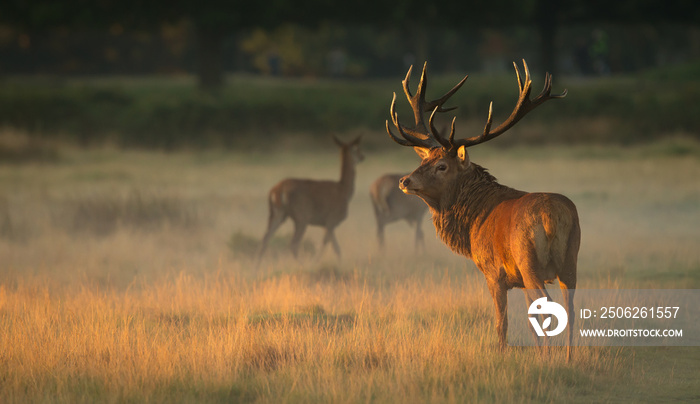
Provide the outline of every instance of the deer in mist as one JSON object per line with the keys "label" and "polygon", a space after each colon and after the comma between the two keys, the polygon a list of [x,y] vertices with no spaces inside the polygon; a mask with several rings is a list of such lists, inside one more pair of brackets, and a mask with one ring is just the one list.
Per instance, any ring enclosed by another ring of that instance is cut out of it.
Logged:
{"label": "deer in mist", "polygon": [[354,192],[356,172],[356,165],[364,159],[359,147],[361,136],[347,143],[341,141],[334,136],[333,138],[341,150],[341,173],[339,181],[288,178],[281,181],[272,188],[269,193],[269,217],[267,229],[262,241],[257,260],[259,265],[270,238],[288,217],[294,222],[294,231],[290,246],[293,256],[298,257],[299,246],[308,225],[324,227],[326,229],[319,255],[328,243],[331,242],[336,255],[340,258],[341,254],[340,247],[334,233],[335,228],[347,217],[349,202]]}
{"label": "deer in mist", "polygon": [[374,181],[370,188],[370,195],[374,211],[377,224],[377,237],[380,249],[383,249],[385,244],[384,227],[390,223],[401,220],[405,220],[410,225],[416,227],[415,242],[416,251],[424,246],[424,237],[421,227],[423,217],[427,210],[427,205],[419,198],[415,196],[403,193],[399,186],[399,181],[405,174],[385,174]]}
{"label": "deer in mist", "polygon": [[[519,89],[518,101],[510,116],[499,126],[492,130],[492,102],[483,133],[464,139],[455,139],[455,117],[448,137],[443,136],[434,126],[435,113],[453,110],[443,108],[443,104],[463,85],[468,75],[442,97],[426,103],[425,94],[427,83],[425,64],[415,96],[409,89],[410,67],[402,85],[415,117],[415,127],[411,128],[402,125],[395,110],[396,93],[390,106],[391,120],[401,136],[393,135],[387,119],[386,126],[389,137],[401,145],[413,147],[422,160],[418,168],[400,180],[400,187],[405,193],[418,195],[429,206],[437,233],[443,242],[455,252],[473,260],[486,279],[495,307],[495,320],[500,348],[505,348],[507,329],[507,291],[513,288],[524,288],[528,307],[537,298],[545,296],[551,301],[544,285],[558,279],[568,314],[568,337],[567,360],[570,360],[574,318],[574,296],[577,278],[577,258],[580,241],[580,227],[576,207],[567,197],[554,193],[528,193],[499,184],[487,170],[470,160],[466,148],[486,142],[504,133],[535,108],[550,99],[562,98],[567,94],[551,95],[552,76],[546,73],[544,89],[536,98],[530,99],[532,84],[527,64],[523,59],[525,76],[523,82],[518,66],[514,63]],[[431,113],[427,127],[423,113]]]}

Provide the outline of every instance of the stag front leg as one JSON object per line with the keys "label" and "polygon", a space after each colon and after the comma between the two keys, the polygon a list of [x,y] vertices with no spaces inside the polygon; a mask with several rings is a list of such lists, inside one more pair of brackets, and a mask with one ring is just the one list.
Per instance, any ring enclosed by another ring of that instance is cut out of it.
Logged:
{"label": "stag front leg", "polygon": [[506,338],[508,325],[507,322],[507,290],[505,286],[497,281],[492,281],[488,280],[488,286],[494,302],[495,308],[495,317],[496,329],[498,337],[500,350],[504,350],[506,346]]}

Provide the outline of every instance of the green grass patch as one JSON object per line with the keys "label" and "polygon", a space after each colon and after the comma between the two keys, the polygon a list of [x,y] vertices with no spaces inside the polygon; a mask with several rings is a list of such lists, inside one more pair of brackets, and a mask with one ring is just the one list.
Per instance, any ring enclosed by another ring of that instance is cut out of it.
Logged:
{"label": "green grass patch", "polygon": [[[83,144],[115,143],[122,146],[168,149],[183,147],[239,146],[262,147],[286,134],[293,133],[307,134],[314,137],[360,130],[383,131],[393,91],[398,95],[397,111],[409,123],[410,114],[401,89],[402,71],[393,79],[347,81],[341,80],[286,79],[238,75],[230,77],[223,88],[213,93],[200,92],[193,81],[153,78],[88,80],[79,78],[56,81],[23,79],[8,81],[0,89],[0,125],[26,131],[36,136],[62,137]],[[569,89],[567,99],[552,102],[527,118],[523,126],[537,128],[541,133],[511,138],[508,143],[523,141],[543,143],[565,143],[612,142],[624,144],[645,142],[675,133],[696,137],[700,136],[700,115],[688,112],[688,105],[697,105],[700,100],[700,78],[695,64],[627,76],[596,78],[555,77],[554,92]],[[460,129],[482,126],[486,118],[489,102],[494,102],[494,122],[501,121],[509,115],[517,98],[517,87],[514,73],[494,76],[473,74],[463,89],[454,96],[449,104],[460,107],[455,111]],[[431,77],[428,97],[442,94],[462,77],[454,75]],[[533,72],[533,91],[539,91],[545,73]]]}

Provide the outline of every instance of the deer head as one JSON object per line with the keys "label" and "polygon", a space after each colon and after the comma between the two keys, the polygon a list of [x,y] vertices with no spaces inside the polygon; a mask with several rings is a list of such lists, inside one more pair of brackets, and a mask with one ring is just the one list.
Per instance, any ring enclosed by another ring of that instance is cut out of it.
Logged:
{"label": "deer head", "polygon": [[[551,95],[552,76],[546,72],[544,89],[534,100],[530,98],[532,82],[527,64],[523,59],[525,76],[522,80],[517,64],[513,62],[519,87],[519,96],[515,107],[509,117],[497,127],[492,130],[493,103],[490,104],[488,117],[484,130],[481,134],[465,139],[455,139],[455,126],[456,116],[452,121],[449,136],[445,137],[435,128],[434,121],[435,113],[448,111],[455,108],[443,108],[443,104],[462,86],[468,77],[467,75],[454,87],[440,98],[430,102],[425,102],[425,92],[427,84],[426,70],[427,62],[423,68],[421,79],[416,94],[412,95],[409,88],[410,69],[402,83],[404,91],[413,111],[416,124],[414,128],[407,128],[400,123],[395,107],[396,95],[395,92],[390,109],[392,122],[398,130],[401,137],[392,134],[388,120],[386,124],[387,132],[394,141],[404,146],[412,146],[422,160],[420,167],[400,181],[400,188],[407,193],[416,194],[421,197],[432,207],[445,188],[444,184],[452,182],[460,173],[470,169],[470,161],[466,148],[486,142],[504,133],[513,126],[529,112],[549,99],[566,97],[567,91],[557,95]],[[423,117],[424,112],[431,112],[427,128]]]}
{"label": "deer head", "polygon": [[364,160],[364,156],[360,149],[360,143],[362,138],[362,134],[350,141],[344,142],[338,138],[333,134],[333,138],[338,147],[340,147],[343,154],[348,156],[349,162],[352,162],[352,165],[355,165]]}

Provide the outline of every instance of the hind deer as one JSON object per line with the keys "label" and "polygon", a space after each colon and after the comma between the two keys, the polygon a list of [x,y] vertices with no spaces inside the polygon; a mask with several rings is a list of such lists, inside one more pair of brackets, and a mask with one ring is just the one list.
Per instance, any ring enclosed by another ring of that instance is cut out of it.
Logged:
{"label": "hind deer", "polygon": [[[550,99],[564,98],[566,91],[556,96],[551,94],[552,76],[546,73],[544,89],[536,98],[530,99],[532,84],[527,64],[523,61],[525,76],[522,80],[518,66],[514,63],[519,89],[518,101],[510,116],[499,126],[492,130],[492,103],[483,133],[466,139],[455,139],[455,117],[448,137],[444,136],[435,128],[434,119],[437,112],[450,111],[442,106],[466,81],[467,76],[441,98],[430,102],[424,101],[427,82],[425,64],[415,96],[409,89],[410,68],[402,85],[415,117],[415,127],[409,128],[402,125],[395,110],[396,93],[390,109],[392,123],[398,130],[401,137],[392,134],[388,120],[385,126],[390,137],[400,145],[413,147],[422,160],[418,169],[401,179],[400,186],[403,192],[420,196],[429,207],[437,233],[443,242],[455,252],[473,260],[478,268],[484,275],[496,309],[495,320],[500,348],[505,348],[507,332],[507,290],[514,288],[524,288],[528,307],[537,298],[545,296],[550,300],[545,284],[558,280],[564,299],[568,316],[568,337],[567,360],[570,360],[574,318],[574,296],[577,278],[577,258],[580,241],[579,219],[575,205],[565,196],[554,193],[529,193],[501,185],[486,169],[471,161],[466,148],[486,142],[504,133],[535,108]],[[423,113],[431,113],[427,127]]]}
{"label": "hind deer", "polygon": [[269,193],[269,217],[267,229],[262,241],[257,260],[259,265],[270,238],[279,227],[288,217],[294,222],[294,231],[290,246],[293,255],[297,258],[299,246],[308,225],[320,226],[326,229],[319,255],[328,243],[331,242],[336,255],[340,258],[341,254],[340,247],[334,233],[335,228],[347,217],[349,202],[354,192],[354,186],[356,174],[356,165],[364,159],[359,147],[361,136],[345,144],[334,136],[335,143],[341,148],[341,173],[339,181],[301,179],[292,178],[284,179],[273,187]]}
{"label": "hind deer", "polygon": [[384,227],[388,224],[400,220],[404,220],[416,228],[415,241],[415,245],[416,251],[424,246],[424,239],[421,227],[423,217],[427,210],[426,204],[419,198],[415,196],[404,194],[399,187],[399,181],[405,174],[385,174],[374,181],[370,188],[370,195],[374,210],[377,224],[377,236],[380,249],[384,249],[385,244]]}

